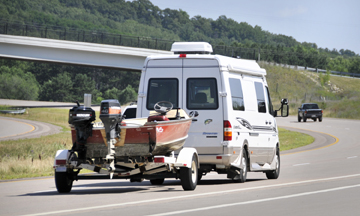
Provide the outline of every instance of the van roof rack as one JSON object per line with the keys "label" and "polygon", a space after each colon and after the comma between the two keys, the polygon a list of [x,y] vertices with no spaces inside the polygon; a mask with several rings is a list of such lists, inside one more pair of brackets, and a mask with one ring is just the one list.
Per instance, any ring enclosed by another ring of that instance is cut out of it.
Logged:
{"label": "van roof rack", "polygon": [[209,54],[213,52],[212,46],[208,43],[206,42],[174,42],[172,45],[171,51],[175,53],[173,54]]}

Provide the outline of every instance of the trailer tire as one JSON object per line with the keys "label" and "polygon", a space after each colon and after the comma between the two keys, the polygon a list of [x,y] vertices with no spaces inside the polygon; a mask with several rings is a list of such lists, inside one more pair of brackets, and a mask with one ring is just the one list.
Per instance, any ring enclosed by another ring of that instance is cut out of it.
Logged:
{"label": "trailer tire", "polygon": [[150,182],[152,185],[162,185],[164,181],[164,178],[160,178],[162,179],[151,179]]}
{"label": "trailer tire", "polygon": [[182,167],[180,169],[180,177],[182,186],[184,190],[193,190],[196,188],[198,179],[198,163],[196,155],[194,154],[192,158],[191,167],[192,168]]}
{"label": "trailer tire", "polygon": [[73,183],[73,179],[70,173],[66,172],[55,172],[55,184],[58,192],[61,193],[68,193],[71,191]]}

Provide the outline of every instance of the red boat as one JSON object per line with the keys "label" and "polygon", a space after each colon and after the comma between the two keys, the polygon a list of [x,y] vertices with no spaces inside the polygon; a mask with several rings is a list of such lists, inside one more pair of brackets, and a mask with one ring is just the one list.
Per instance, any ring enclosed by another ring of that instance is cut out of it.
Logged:
{"label": "red boat", "polygon": [[[146,156],[165,155],[171,152],[179,149],[184,145],[192,120],[183,110],[179,110],[178,115],[176,110],[172,110],[165,115],[151,115],[147,118],[126,119],[121,122],[120,130],[120,137],[116,138],[115,149],[115,153],[116,157],[127,156],[131,157],[138,156]],[[86,145],[86,157],[90,158],[105,157],[108,153],[108,148],[106,138],[105,128],[101,122],[94,123],[92,130],[92,135],[87,138]],[[73,143],[76,141],[76,131],[73,126],[71,130]]]}

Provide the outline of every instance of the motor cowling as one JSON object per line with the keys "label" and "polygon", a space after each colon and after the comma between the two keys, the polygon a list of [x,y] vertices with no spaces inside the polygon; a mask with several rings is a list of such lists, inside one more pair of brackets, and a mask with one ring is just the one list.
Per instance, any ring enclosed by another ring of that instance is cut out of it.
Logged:
{"label": "motor cowling", "polygon": [[87,138],[92,135],[92,129],[93,127],[92,123],[95,119],[96,118],[95,111],[89,107],[81,106],[80,106],[78,102],[77,106],[76,106],[69,110],[69,118],[68,123],[74,126],[76,133],[76,140],[73,145],[72,150],[78,152],[78,157],[81,161],[86,159],[86,146]]}
{"label": "motor cowling", "polygon": [[121,121],[122,119],[120,102],[118,100],[112,99],[110,100],[104,100],[101,102],[100,111],[100,118],[103,123],[105,128],[106,136],[107,140],[111,139],[115,139],[119,135],[117,130],[117,126]]}

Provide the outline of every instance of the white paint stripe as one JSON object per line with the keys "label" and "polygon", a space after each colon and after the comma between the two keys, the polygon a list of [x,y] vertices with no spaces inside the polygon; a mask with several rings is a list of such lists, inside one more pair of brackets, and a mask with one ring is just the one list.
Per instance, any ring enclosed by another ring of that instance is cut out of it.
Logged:
{"label": "white paint stripe", "polygon": [[353,156],[351,157],[347,157],[347,159],[350,159],[357,158],[357,156]]}
{"label": "white paint stripe", "polygon": [[165,216],[169,215],[182,214],[192,212],[209,210],[214,209],[229,207],[239,205],[251,204],[263,202],[278,200],[283,199],[293,198],[302,196],[306,196],[316,194],[330,192],[358,187],[360,187],[360,183],[356,185],[347,186],[341,187],[328,189],[302,193],[295,194],[270,198],[254,200],[250,201],[241,202],[226,204],[214,206],[208,206],[206,207],[179,211],[169,212],[151,215],[148,216]]}
{"label": "white paint stripe", "polygon": [[148,200],[144,200],[131,202],[111,204],[98,206],[93,206],[81,208],[64,210],[47,212],[31,214],[25,216],[38,216],[42,215],[61,214],[79,211],[85,211],[97,209],[116,207],[118,207],[130,205],[135,205],[145,203],[157,202],[173,200],[180,199],[191,198],[203,196],[217,195],[227,193],[231,193],[251,190],[269,188],[278,187],[282,187],[292,185],[311,183],[323,181],[329,181],[343,179],[347,178],[360,177],[360,174],[352,174],[354,175],[341,176],[328,178],[309,180],[297,182],[293,182],[273,185],[258,186],[254,187],[246,188],[234,189],[225,191],[221,191],[205,193],[188,195],[171,197],[163,198]]}
{"label": "white paint stripe", "polygon": [[311,163],[303,163],[301,164],[296,164],[292,166],[298,166],[309,165]]}

